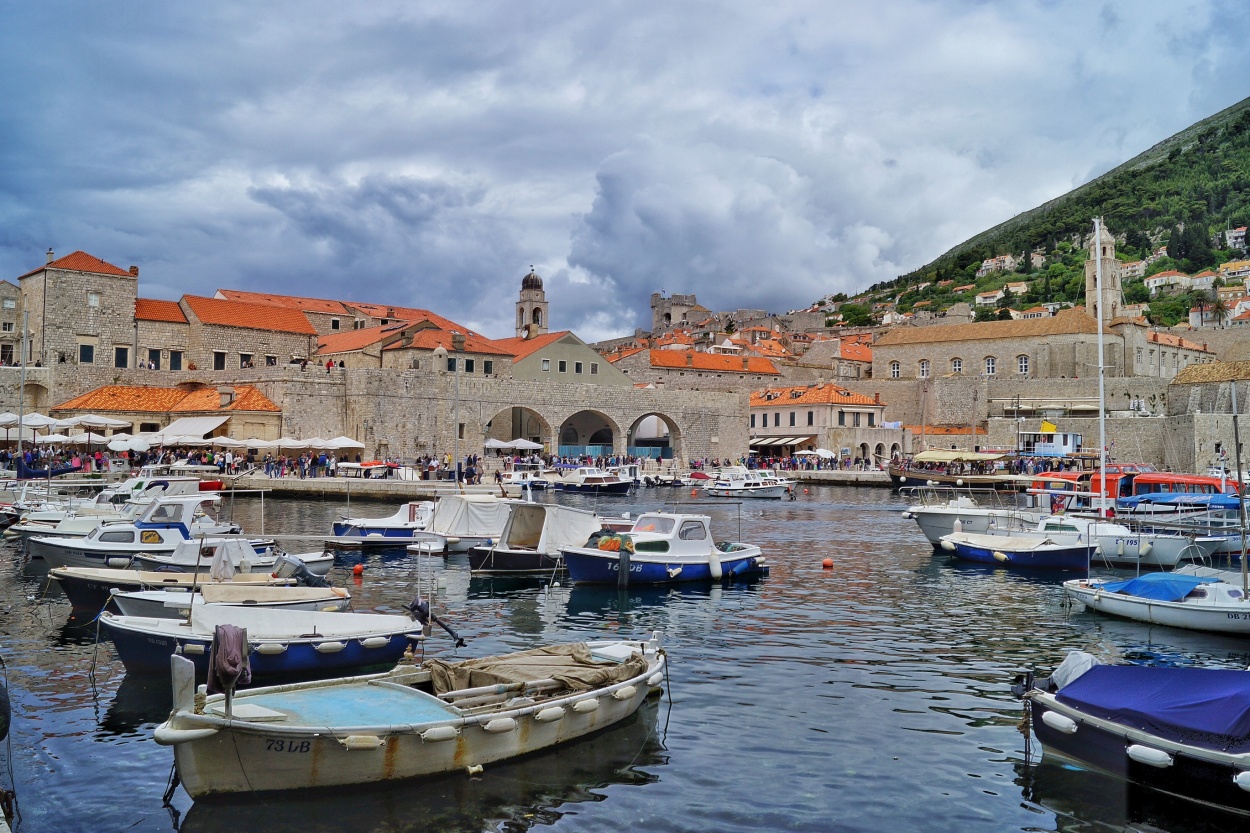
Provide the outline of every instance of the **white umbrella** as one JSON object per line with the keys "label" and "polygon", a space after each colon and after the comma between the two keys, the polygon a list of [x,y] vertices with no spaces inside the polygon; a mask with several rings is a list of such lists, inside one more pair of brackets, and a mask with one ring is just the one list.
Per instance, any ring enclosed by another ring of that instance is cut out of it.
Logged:
{"label": "white umbrella", "polygon": [[24,415],[21,420],[21,424],[25,427],[36,428],[44,428],[60,425],[60,421],[42,414],[36,412],[32,412]]}
{"label": "white umbrella", "polygon": [[794,456],[810,456],[817,455],[817,452],[809,450],[802,450],[794,452]]}
{"label": "white umbrella", "polygon": [[484,448],[489,449],[510,449],[514,447],[512,443],[492,438],[487,440],[484,444]]}
{"label": "white umbrella", "polygon": [[113,438],[108,444],[109,449],[115,451],[148,451],[150,448],[150,443],[143,438],[122,436]]}
{"label": "white umbrella", "polygon": [[62,421],[64,426],[75,425],[80,425],[92,428],[127,428],[131,426],[131,422],[94,414],[86,414],[75,417],[72,417]]}
{"label": "white umbrella", "polygon": [[18,415],[10,412],[0,413],[0,427],[11,427],[16,426],[19,418]]}
{"label": "white umbrella", "polygon": [[327,448],[327,441],[319,437],[312,437],[305,441],[307,447],[311,449],[322,450]]}
{"label": "white umbrella", "polygon": [[538,450],[543,448],[542,444],[533,442],[523,439],[514,439],[511,444],[515,449],[530,450]]}
{"label": "white umbrella", "polygon": [[833,459],[836,455],[828,449],[822,448],[817,448],[814,452],[815,454],[823,459]]}
{"label": "white umbrella", "polygon": [[91,432],[86,432],[72,435],[68,438],[68,442],[72,444],[81,444],[104,443],[108,441],[108,438],[102,435]]}
{"label": "white umbrella", "polygon": [[341,449],[358,449],[363,450],[366,446],[364,444],[346,436],[341,435],[326,442],[326,448]]}
{"label": "white umbrella", "polygon": [[43,444],[60,443],[66,442],[70,439],[68,436],[59,434],[47,434],[47,435],[36,437],[35,442]]}
{"label": "white umbrella", "polygon": [[304,448],[308,447],[307,441],[284,437],[271,441],[269,447],[276,448]]}
{"label": "white umbrella", "polygon": [[222,436],[224,437],[214,437],[210,439],[214,446],[225,448],[243,448],[247,447],[247,441]]}

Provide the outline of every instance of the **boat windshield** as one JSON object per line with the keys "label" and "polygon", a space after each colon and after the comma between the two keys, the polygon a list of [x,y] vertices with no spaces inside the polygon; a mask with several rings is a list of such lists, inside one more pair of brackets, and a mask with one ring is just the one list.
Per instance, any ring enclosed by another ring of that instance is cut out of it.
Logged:
{"label": "boat windshield", "polygon": [[674,528],[675,523],[672,518],[657,516],[641,516],[635,524],[633,532],[652,532],[664,534],[670,534]]}

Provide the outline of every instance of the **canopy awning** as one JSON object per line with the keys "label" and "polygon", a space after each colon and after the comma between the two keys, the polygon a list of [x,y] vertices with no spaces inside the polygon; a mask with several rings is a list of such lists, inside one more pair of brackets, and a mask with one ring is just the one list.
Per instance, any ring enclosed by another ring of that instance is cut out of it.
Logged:
{"label": "canopy awning", "polygon": [[913,462],[927,463],[978,462],[989,462],[1001,459],[1007,455],[1000,453],[986,453],[956,450],[928,450],[916,454],[913,458]]}
{"label": "canopy awning", "polygon": [[184,437],[190,437],[201,438],[218,428],[230,419],[230,415],[223,416],[187,417],[176,419],[158,433],[161,438]]}
{"label": "canopy awning", "polygon": [[779,446],[790,446],[814,440],[814,435],[803,436],[755,437],[750,439],[748,445],[752,447]]}

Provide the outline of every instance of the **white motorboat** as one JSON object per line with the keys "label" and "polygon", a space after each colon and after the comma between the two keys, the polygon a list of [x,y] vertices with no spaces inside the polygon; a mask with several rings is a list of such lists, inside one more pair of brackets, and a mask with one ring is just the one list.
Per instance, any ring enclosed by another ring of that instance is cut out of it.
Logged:
{"label": "white motorboat", "polygon": [[[239,538],[220,539],[200,538],[179,541],[170,552],[145,551],[134,554],[130,566],[136,569],[152,571],[167,568],[189,571],[197,571],[214,562],[219,556],[230,564],[233,569],[242,572],[269,572],[285,555],[269,542]],[[322,551],[294,555],[312,575],[325,576],[333,566],[333,554]]]}
{"label": "white motorboat", "polygon": [[[1205,561],[1215,553],[1223,542],[1220,538],[1188,534],[1172,531],[1140,532],[1111,520],[1075,515],[1052,515],[1041,518],[1030,532],[1045,536],[1057,543],[1092,544],[1091,558],[1098,563],[1134,566],[1174,567],[1182,561]],[[992,526],[985,535],[1018,535],[1021,531]]]}
{"label": "white motorboat", "polygon": [[401,505],[393,515],[379,518],[346,518],[333,524],[333,534],[338,537],[387,538],[410,538],[413,532],[425,529],[433,515],[435,505],[434,501],[411,501]]}
{"label": "white motorboat", "polygon": [[512,574],[521,573],[550,573],[563,567],[559,551],[565,547],[582,546],[597,532],[605,527],[605,521],[592,512],[551,504],[525,502],[513,504],[511,513],[498,539],[492,543],[473,547],[468,551],[471,572]]}
{"label": "white motorboat", "polygon": [[940,539],[955,532],[987,534],[994,528],[1021,531],[1032,528],[1049,513],[1017,507],[1008,503],[1001,492],[982,490],[977,491],[928,487],[905,487],[899,492],[907,491],[915,502],[903,512],[903,518],[915,520],[924,535],[935,548],[940,546]]}
{"label": "white motorboat", "polygon": [[431,660],[418,667],[401,663],[391,673],[249,690],[198,700],[192,664],[182,656],[173,657],[173,709],[169,719],[154,730],[157,743],[174,747],[175,766],[183,788],[194,798],[215,794],[329,787],[373,783],[468,770],[535,752],[597,732],[632,715],[665,680],[668,661],[657,634],[648,641],[605,641],[556,646],[461,662]]}
{"label": "white motorboat", "polygon": [[437,552],[464,552],[475,546],[498,539],[508,518],[513,501],[488,494],[457,494],[441,497],[437,503],[432,518],[426,529],[412,532],[416,543],[407,546],[410,552],[424,553]]}
{"label": "white motorboat", "polygon": [[1064,583],[1064,592],[1069,597],[1096,611],[1144,622],[1197,630],[1250,635],[1250,601],[1244,591],[1240,574],[1192,565],[1170,572],[1145,574],[1129,579],[1096,578],[1071,580]]}
{"label": "white motorboat", "polygon": [[561,491],[600,494],[627,494],[632,485],[615,474],[590,466],[581,466],[560,475],[560,479],[554,481],[554,488]]}
{"label": "white motorboat", "polygon": [[717,475],[704,489],[706,494],[711,497],[780,499],[786,496],[789,491],[787,485],[775,478],[765,478],[755,471],[742,467],[728,467],[720,470]]}
{"label": "white motorboat", "polygon": [[186,618],[192,605],[206,604],[266,608],[278,610],[296,610],[334,612],[346,610],[351,604],[351,594],[342,588],[253,585],[209,582],[188,590],[155,589],[113,593],[112,599],[123,616],[158,618]]}

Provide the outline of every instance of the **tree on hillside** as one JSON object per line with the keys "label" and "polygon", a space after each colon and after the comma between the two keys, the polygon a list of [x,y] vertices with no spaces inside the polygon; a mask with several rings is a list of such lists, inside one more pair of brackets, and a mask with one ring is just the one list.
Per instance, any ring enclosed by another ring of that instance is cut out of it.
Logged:
{"label": "tree on hillside", "polygon": [[996,305],[998,309],[1006,309],[1011,307],[1014,301],[1014,296],[1009,287],[1005,286],[1003,288],[1003,296],[998,301]]}
{"label": "tree on hillside", "polygon": [[1013,317],[1011,313],[1011,309],[1007,307],[1003,307],[998,309],[996,316],[995,316],[997,320],[1012,320]]}
{"label": "tree on hillside", "polygon": [[870,326],[874,323],[872,318],[871,311],[866,307],[861,305],[848,303],[841,306],[839,311],[842,315],[844,325],[856,327],[865,326]]}
{"label": "tree on hillside", "polygon": [[1124,285],[1123,291],[1126,303],[1133,304],[1143,303],[1149,300],[1149,291],[1145,286],[1143,281],[1137,280]]}
{"label": "tree on hillside", "polygon": [[982,306],[977,309],[974,318],[974,322],[984,322],[997,320],[997,309],[987,306]]}

